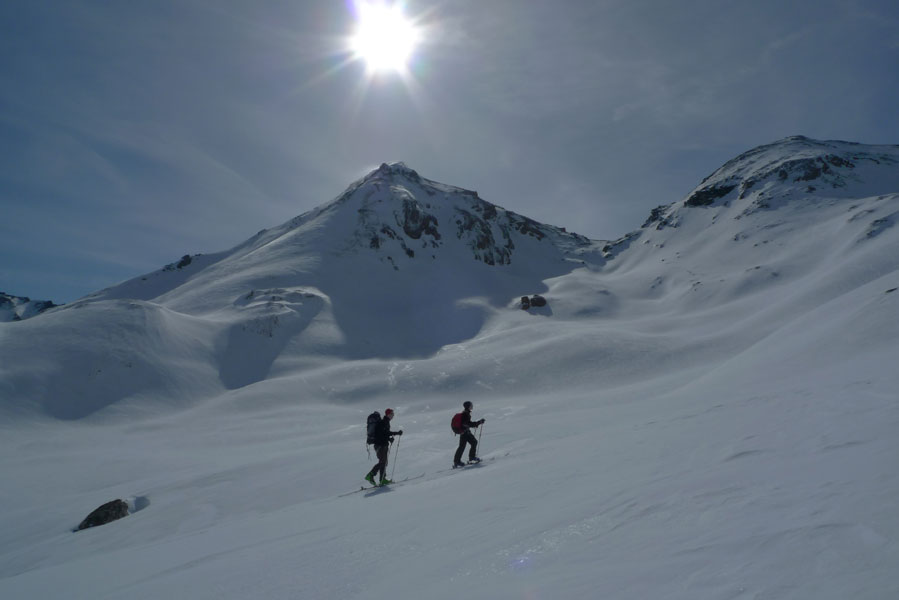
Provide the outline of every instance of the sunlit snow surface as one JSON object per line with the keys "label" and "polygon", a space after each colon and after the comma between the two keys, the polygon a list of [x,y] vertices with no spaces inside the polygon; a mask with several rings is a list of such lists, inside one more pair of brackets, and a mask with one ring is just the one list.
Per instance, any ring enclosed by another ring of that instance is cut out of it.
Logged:
{"label": "sunlit snow surface", "polygon": [[[615,244],[589,243],[552,228],[544,238],[515,234],[510,265],[487,265],[456,234],[452,210],[473,199],[452,187],[412,180],[401,165],[353,186],[341,199],[221,254],[198,256],[187,269],[153,273],[37,317],[0,326],[0,598],[278,598],[741,599],[745,598],[876,599],[899,597],[899,401],[899,228],[899,174],[895,163],[857,160],[843,187],[819,187],[773,172],[739,197],[739,187],[706,206],[672,205],[637,235]],[[394,427],[406,431],[388,469],[398,478],[426,475],[392,489],[338,496],[358,488],[374,460],[364,449],[365,416],[394,407]],[[442,238],[398,236],[373,249],[370,233],[395,220],[396,196],[431,204]],[[466,398],[475,402],[475,418],[485,417],[480,467],[448,471],[456,442],[448,422]],[[752,175],[817,143],[793,138],[725,167],[697,189]],[[70,532],[92,509],[117,497],[131,502],[132,516],[79,534]],[[820,154],[896,157],[897,149],[836,144]],[[525,312],[516,307],[520,295],[545,295],[549,306]]]}

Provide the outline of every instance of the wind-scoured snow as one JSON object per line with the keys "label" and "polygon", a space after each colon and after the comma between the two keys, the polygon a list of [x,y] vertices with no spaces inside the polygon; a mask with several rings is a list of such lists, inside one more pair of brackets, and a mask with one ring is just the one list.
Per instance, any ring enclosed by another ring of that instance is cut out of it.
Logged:
{"label": "wind-scoured snow", "polygon": [[[223,253],[195,255],[29,320],[0,324],[0,592],[3,598],[501,598],[749,598],[879,599],[899,596],[899,512],[897,361],[899,354],[899,149],[795,137],[750,151],[721,167],[683,201],[654,210],[644,227],[615,242],[593,241],[504,210],[471,192],[427,180],[402,163],[382,165],[333,201]],[[425,476],[391,488],[339,496],[358,488],[375,459],[364,451],[365,416],[394,407],[394,429],[403,429],[387,469],[397,477]],[[468,399],[483,418],[481,466],[449,471],[456,442],[448,421]],[[123,520],[77,533],[70,532],[92,509],[116,497],[130,502],[133,513]],[[519,298],[544,295],[548,306],[521,311]]]}

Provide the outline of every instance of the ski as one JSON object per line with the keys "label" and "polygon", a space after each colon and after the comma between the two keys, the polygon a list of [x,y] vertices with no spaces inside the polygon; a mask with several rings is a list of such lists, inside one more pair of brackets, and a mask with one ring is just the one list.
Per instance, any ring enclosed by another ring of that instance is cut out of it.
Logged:
{"label": "ski", "polygon": [[410,481],[422,478],[425,476],[425,473],[421,473],[420,475],[407,477],[403,479],[380,485],[372,489],[384,488],[386,487],[395,486]]}
{"label": "ski", "polygon": [[387,488],[401,484],[410,481],[425,477],[425,473],[421,473],[420,475],[407,477],[403,479],[395,481],[389,484],[370,486],[360,486],[360,489],[344,493],[338,495],[338,497],[344,497],[366,491],[372,492],[383,488]]}
{"label": "ski", "polygon": [[473,468],[478,468],[487,464],[500,457],[504,457],[509,456],[511,452],[506,452],[505,454],[492,456],[485,458],[481,458],[480,461],[474,462],[468,462],[461,466],[453,466],[449,468],[436,471],[435,474],[445,473],[449,472],[465,470]]}
{"label": "ski", "polygon": [[495,457],[490,457],[482,460],[478,462],[469,462],[464,464],[460,466],[452,466],[449,468],[440,470],[435,472],[435,474],[457,471],[465,470],[471,468],[476,468],[485,464],[495,459]]}

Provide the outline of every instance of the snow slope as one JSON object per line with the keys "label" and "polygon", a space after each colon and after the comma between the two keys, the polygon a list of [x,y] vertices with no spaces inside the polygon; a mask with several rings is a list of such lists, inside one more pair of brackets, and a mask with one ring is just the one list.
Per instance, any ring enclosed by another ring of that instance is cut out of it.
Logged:
{"label": "snow slope", "polygon": [[[899,550],[897,404],[899,249],[899,148],[789,138],[739,156],[708,177],[684,201],[655,210],[642,229],[612,243],[595,242],[497,208],[469,192],[426,180],[403,164],[383,165],[329,204],[234,247],[124,283],[34,319],[0,325],[0,507],[0,595],[5,598],[455,598],[461,593],[473,598],[887,598],[899,596]],[[395,488],[352,494],[373,462],[363,450],[365,414],[391,406],[397,410],[395,428],[402,428],[395,477],[425,475]],[[447,422],[465,398],[475,401],[475,417],[485,416],[480,467],[447,471],[455,443]],[[123,521],[75,534],[69,532],[91,509],[118,496],[130,500],[135,512]],[[549,306],[522,312],[516,300],[534,292],[546,296]]]}

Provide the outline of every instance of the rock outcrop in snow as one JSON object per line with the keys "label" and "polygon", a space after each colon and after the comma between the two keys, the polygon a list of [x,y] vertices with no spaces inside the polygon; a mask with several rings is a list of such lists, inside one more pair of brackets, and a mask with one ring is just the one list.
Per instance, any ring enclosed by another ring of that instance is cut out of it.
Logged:
{"label": "rock outcrop in snow", "polygon": [[27,297],[20,297],[0,292],[0,322],[18,321],[36,316],[52,308],[59,306],[51,301],[32,300]]}
{"label": "rock outcrop in snow", "polygon": [[129,508],[127,502],[121,499],[117,499],[106,503],[91,512],[77,527],[75,531],[80,531],[88,528],[100,526],[125,517],[129,515]]}
{"label": "rock outcrop in snow", "polygon": [[489,265],[507,265],[512,263],[517,244],[526,236],[538,241],[547,239],[557,248],[567,251],[589,248],[594,243],[588,238],[546,225],[504,209],[480,198],[477,192],[442,184],[423,178],[403,163],[385,163],[354,185],[335,202],[358,214],[354,235],[358,247],[366,247],[391,257],[391,264],[396,265],[393,254],[414,258],[420,256],[435,258],[439,249],[455,242],[464,247],[474,259]]}
{"label": "rock outcrop in snow", "polygon": [[899,146],[876,146],[838,141],[819,141],[800,136],[793,136],[775,143],[755,148],[729,161],[706,178],[687,197],[683,202],[654,209],[643,227],[654,227],[660,229],[677,225],[681,212],[680,207],[705,207],[735,203],[740,205],[746,214],[759,210],[775,208],[789,201],[813,201],[818,197],[837,198],[855,198],[899,192]]}

